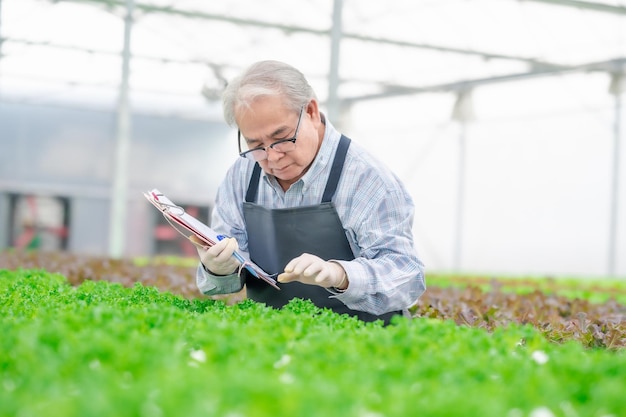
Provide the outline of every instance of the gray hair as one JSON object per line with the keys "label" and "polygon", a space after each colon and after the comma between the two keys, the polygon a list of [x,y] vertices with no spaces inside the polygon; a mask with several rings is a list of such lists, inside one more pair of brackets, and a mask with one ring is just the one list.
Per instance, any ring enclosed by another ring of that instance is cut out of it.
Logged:
{"label": "gray hair", "polygon": [[312,99],[317,99],[316,94],[302,73],[295,68],[283,62],[268,60],[258,62],[250,66],[239,76],[228,83],[222,95],[224,118],[227,123],[232,126],[236,123],[235,118],[236,112],[243,108],[249,109],[252,103],[258,98],[276,96],[282,96],[287,107],[296,112],[300,111],[301,107]]}

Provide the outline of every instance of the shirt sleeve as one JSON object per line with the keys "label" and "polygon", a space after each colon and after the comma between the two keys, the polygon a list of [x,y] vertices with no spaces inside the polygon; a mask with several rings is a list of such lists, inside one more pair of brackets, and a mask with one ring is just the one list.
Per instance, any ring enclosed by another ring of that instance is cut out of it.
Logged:
{"label": "shirt sleeve", "polygon": [[217,276],[208,272],[200,262],[196,272],[196,284],[199,290],[205,295],[212,295],[229,294],[239,292],[243,287],[243,279],[236,273],[225,276]]}
{"label": "shirt sleeve", "polygon": [[235,164],[229,169],[224,180],[219,186],[215,201],[215,205],[211,215],[211,227],[215,230],[223,233],[236,239],[238,243],[240,251],[248,253],[248,241],[243,214],[243,202],[247,184],[246,182],[250,175],[251,169],[247,164],[249,161],[240,157]]}
{"label": "shirt sleeve", "polygon": [[343,292],[332,291],[332,295],[352,309],[363,311],[378,315],[393,311],[404,311],[415,303],[425,290],[424,266],[415,249],[412,228],[414,212],[414,203],[402,184],[394,175],[385,170],[375,169],[368,163],[371,168],[356,167],[360,174],[344,176],[349,180],[341,186],[345,191],[337,194],[337,203],[347,235],[355,252],[355,259],[351,261],[338,261],[346,271],[349,282],[348,288]]}

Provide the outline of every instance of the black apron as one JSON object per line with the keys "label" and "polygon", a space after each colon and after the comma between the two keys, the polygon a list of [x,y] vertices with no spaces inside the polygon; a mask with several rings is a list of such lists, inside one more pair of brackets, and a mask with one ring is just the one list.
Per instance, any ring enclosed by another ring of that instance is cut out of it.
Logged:
{"label": "black apron", "polygon": [[[326,260],[353,260],[354,256],[332,200],[335,193],[350,143],[350,139],[342,135],[333,163],[323,196],[321,204],[315,205],[282,209],[269,209],[255,204],[261,170],[259,164],[255,165],[246,194],[246,200],[243,204],[243,211],[248,239],[248,248],[251,260],[270,274],[281,273],[288,262],[304,253],[309,253]],[[309,285],[298,282],[280,284],[281,291],[276,290],[261,280],[246,276],[247,297],[276,308],[284,307],[292,298],[310,299],[319,308],[329,308],[340,314],[346,313],[355,316],[364,321],[383,320],[387,325],[391,317],[400,312],[393,312],[378,316],[368,313],[350,309],[343,303],[335,298],[324,288],[314,285]]]}

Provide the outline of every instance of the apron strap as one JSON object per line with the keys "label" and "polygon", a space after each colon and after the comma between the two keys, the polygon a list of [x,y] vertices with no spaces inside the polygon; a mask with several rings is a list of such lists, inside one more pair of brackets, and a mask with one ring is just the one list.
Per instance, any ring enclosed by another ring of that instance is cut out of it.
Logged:
{"label": "apron strap", "polygon": [[260,177],[261,168],[259,164],[255,163],[247,191],[245,201],[253,203],[256,199],[258,188],[259,181]]}
{"label": "apron strap", "polygon": [[[330,202],[335,193],[340,178],[347,153],[351,141],[349,138],[342,134],[339,144],[336,151],[331,170],[321,202]],[[253,204],[256,200],[261,170],[260,164],[256,163],[253,170],[247,190],[245,201]]]}
{"label": "apron strap", "polygon": [[322,203],[331,202],[333,196],[334,196],[342,171],[348,149],[351,141],[349,138],[342,134],[339,144],[336,151],[331,170],[326,186],[322,199]]}

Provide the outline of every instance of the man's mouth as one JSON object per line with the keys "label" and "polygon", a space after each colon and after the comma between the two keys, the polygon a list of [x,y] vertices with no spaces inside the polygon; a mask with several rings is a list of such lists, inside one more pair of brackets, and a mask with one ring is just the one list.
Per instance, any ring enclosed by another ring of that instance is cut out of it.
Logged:
{"label": "man's mouth", "polygon": [[291,165],[287,165],[285,166],[280,168],[276,167],[272,168],[272,171],[275,173],[279,173],[284,171]]}

